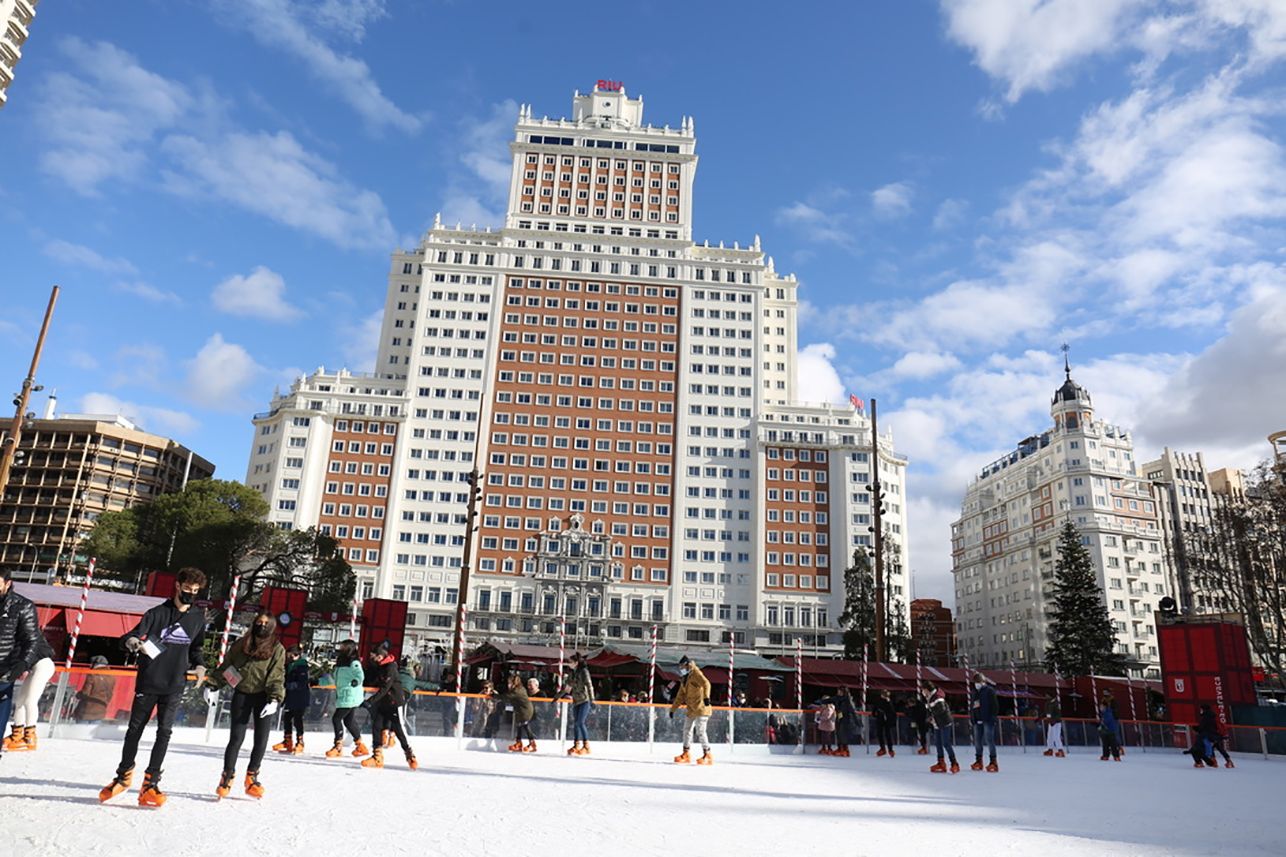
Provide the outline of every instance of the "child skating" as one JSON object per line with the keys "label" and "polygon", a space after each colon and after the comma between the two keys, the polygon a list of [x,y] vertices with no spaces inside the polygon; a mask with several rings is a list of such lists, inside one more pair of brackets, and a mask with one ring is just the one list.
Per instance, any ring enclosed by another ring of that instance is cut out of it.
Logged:
{"label": "child skating", "polygon": [[349,638],[338,645],[335,671],[336,707],[332,720],[334,735],[334,745],[324,754],[329,758],[336,758],[342,755],[345,728],[353,738],[354,746],[352,752],[353,757],[365,757],[371,753],[363,743],[357,724],[357,713],[364,697],[364,670],[357,655],[357,644]]}

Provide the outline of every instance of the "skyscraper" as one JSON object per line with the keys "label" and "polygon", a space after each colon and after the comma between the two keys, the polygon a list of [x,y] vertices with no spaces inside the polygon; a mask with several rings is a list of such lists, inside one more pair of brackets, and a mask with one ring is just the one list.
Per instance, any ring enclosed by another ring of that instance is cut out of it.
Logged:
{"label": "skyscraper", "polygon": [[[379,558],[364,586],[372,594],[409,600],[419,642],[445,640],[459,588],[470,470],[484,473],[468,604],[470,639],[551,640],[561,621],[575,642],[644,641],[655,623],[664,642],[697,646],[736,643],[789,652],[801,638],[809,650],[838,651],[843,572],[855,550],[871,545],[872,434],[866,414],[852,406],[797,401],[796,279],[778,273],[756,237],[745,246],[692,241],[692,192],[697,163],[694,121],[684,117],[676,127],[644,125],[642,98],[629,98],[621,84],[601,80],[590,93],[574,95],[572,119],[536,118],[528,105],[520,109],[510,147],[514,163],[504,227],[497,230],[435,224],[416,249],[394,253],[376,370],[379,384],[405,389],[405,419],[398,422]],[[877,443],[891,541],[889,591],[906,608],[905,462],[886,433]],[[292,484],[309,491],[308,455],[292,455],[303,467],[285,467],[284,447],[271,447],[250,464],[252,485]],[[319,503],[340,502],[349,485],[328,474]],[[290,425],[282,445],[307,432]]]}

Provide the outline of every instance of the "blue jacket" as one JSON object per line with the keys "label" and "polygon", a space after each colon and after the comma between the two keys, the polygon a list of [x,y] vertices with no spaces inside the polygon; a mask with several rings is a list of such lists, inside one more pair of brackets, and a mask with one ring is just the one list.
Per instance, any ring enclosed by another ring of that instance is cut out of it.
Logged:
{"label": "blue jacket", "polygon": [[364,670],[360,660],[355,660],[347,666],[337,665],[335,669],[336,703],[336,708],[354,708],[360,706],[364,698]]}
{"label": "blue jacket", "polygon": [[1106,729],[1116,732],[1118,728],[1118,722],[1115,714],[1110,705],[1103,705],[1100,711],[1100,721]]}
{"label": "blue jacket", "polygon": [[975,689],[972,711],[972,717],[975,722],[994,723],[996,719],[998,710],[996,690],[990,683],[984,683],[980,689]]}
{"label": "blue jacket", "polygon": [[308,709],[310,702],[309,673],[307,660],[301,657],[288,665],[286,673],[285,684],[286,693],[283,707],[288,710],[295,711],[302,711]]}

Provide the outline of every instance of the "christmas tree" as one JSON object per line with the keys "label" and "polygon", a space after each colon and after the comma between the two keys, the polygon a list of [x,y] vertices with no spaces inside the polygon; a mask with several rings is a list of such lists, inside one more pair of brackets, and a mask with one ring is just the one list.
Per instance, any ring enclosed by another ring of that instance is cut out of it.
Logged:
{"label": "christmas tree", "polygon": [[1082,543],[1077,528],[1069,520],[1060,531],[1053,589],[1053,615],[1048,634],[1049,641],[1045,654],[1047,667],[1052,671],[1056,668],[1062,675],[1120,674],[1122,670],[1121,656],[1116,652],[1116,636],[1089,551]]}

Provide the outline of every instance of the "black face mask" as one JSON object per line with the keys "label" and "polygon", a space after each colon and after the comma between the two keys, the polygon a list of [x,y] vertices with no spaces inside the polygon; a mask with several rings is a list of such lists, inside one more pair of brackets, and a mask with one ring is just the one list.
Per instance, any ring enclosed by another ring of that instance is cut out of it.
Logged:
{"label": "black face mask", "polygon": [[180,603],[187,605],[191,605],[197,599],[195,594],[183,591],[179,591],[178,595]]}
{"label": "black face mask", "polygon": [[254,636],[259,637],[265,636],[269,633],[267,625],[261,625],[257,624],[253,626],[253,632]]}

